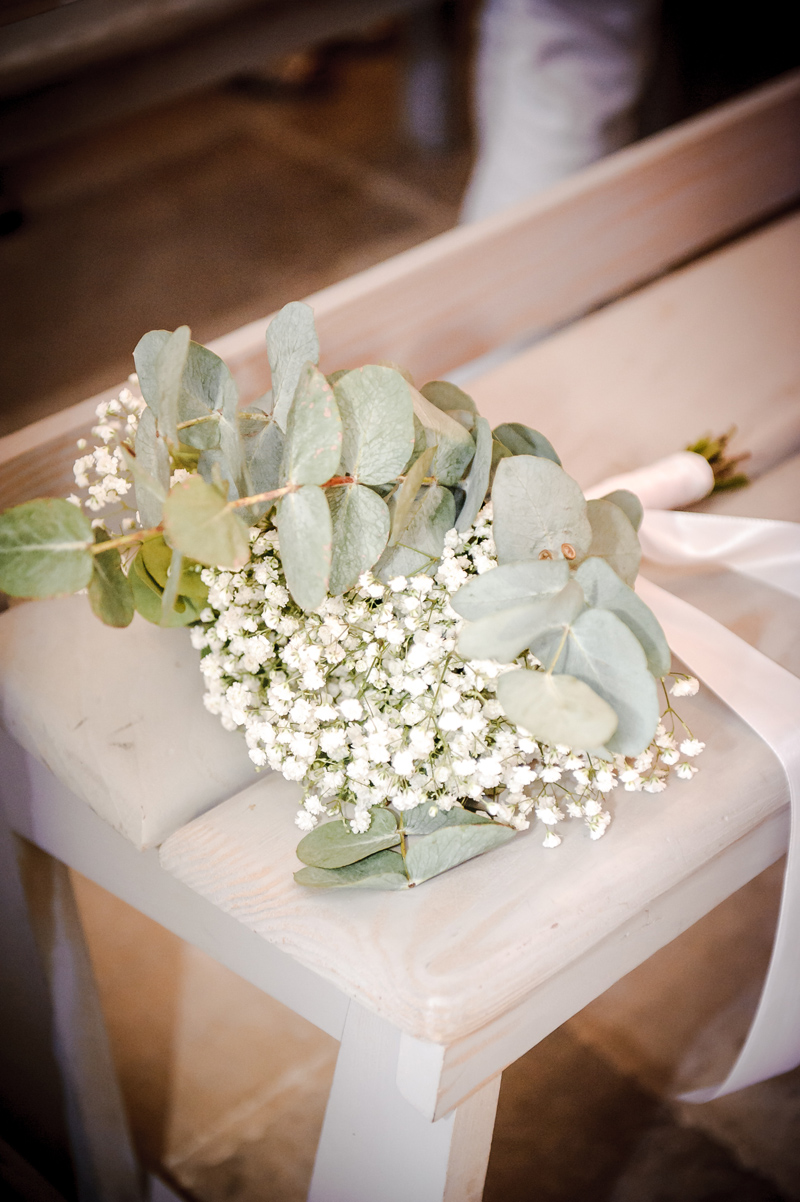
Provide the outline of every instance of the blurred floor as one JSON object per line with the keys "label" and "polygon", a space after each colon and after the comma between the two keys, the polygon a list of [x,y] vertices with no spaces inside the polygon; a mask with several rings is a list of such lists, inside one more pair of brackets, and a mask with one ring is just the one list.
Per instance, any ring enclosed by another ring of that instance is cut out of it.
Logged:
{"label": "blurred floor", "polygon": [[[720,1078],[745,1029],[765,966],[777,910],[782,868],[781,863],[747,886],[550,1036],[504,1073],[484,1202],[790,1202],[800,1198],[800,1071],[702,1107],[670,1100],[677,1089]],[[204,955],[77,875],[76,885],[137,1147],[148,1167],[159,1168],[198,1202],[301,1202],[305,1198],[336,1056],[337,1043]]]}
{"label": "blurred floor", "polygon": [[430,237],[454,224],[470,164],[469,149],[420,153],[404,137],[400,112],[403,63],[396,41],[389,38],[362,51],[335,54],[320,86],[295,92],[258,84],[221,87],[152,111],[10,166],[3,175],[6,193],[25,216],[23,226],[0,241],[0,276],[5,280],[0,308],[0,361],[3,381],[0,435],[119,382],[132,368],[132,348],[147,329],[190,324],[195,338],[203,342]]}

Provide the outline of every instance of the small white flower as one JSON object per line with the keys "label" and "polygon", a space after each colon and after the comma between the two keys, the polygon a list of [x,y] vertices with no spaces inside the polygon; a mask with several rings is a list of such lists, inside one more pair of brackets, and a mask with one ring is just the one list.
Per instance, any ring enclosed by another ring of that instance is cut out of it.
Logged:
{"label": "small white flower", "polygon": [[360,701],[355,698],[345,700],[340,703],[339,708],[344,718],[349,721],[358,721],[363,715],[363,707]]}
{"label": "small white flower", "polygon": [[679,697],[697,695],[699,688],[699,681],[691,676],[684,679],[677,678],[670,689],[670,693],[674,696]]}
{"label": "small white flower", "polygon": [[544,839],[542,845],[547,848],[554,848],[560,845],[562,841],[561,837],[553,830],[549,830]]}
{"label": "small white flower", "polygon": [[694,738],[690,738],[683,741],[680,745],[680,749],[683,754],[689,757],[694,757],[702,753],[705,748],[705,744]]}
{"label": "small white flower", "polygon": [[698,772],[698,768],[691,764],[684,762],[679,764],[678,764],[675,770],[676,774],[680,779],[689,780]]}

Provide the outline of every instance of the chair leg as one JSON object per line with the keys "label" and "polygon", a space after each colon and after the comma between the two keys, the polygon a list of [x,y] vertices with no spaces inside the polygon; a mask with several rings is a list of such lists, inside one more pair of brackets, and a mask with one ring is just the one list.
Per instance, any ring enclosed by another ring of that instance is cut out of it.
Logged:
{"label": "chair leg", "polygon": [[431,1124],[400,1093],[396,1084],[400,1031],[354,1002],[350,1004],[308,1197],[313,1202],[480,1202],[489,1155],[500,1081],[496,1077],[447,1116]]}

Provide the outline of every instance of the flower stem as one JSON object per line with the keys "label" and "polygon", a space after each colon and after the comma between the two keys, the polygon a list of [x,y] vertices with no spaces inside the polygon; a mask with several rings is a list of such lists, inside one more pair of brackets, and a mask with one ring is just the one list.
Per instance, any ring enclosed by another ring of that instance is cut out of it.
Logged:
{"label": "flower stem", "polygon": [[108,550],[119,547],[127,546],[137,541],[145,541],[157,537],[162,533],[163,527],[160,525],[156,527],[144,530],[136,530],[122,536],[102,542],[93,544],[89,549],[93,555],[100,554]]}

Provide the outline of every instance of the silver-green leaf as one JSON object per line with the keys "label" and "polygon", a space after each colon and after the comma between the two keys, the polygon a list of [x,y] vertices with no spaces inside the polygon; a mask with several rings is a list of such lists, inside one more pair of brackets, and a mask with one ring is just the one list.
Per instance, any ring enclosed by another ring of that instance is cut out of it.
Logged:
{"label": "silver-green leaf", "polygon": [[495,428],[493,436],[500,443],[513,455],[528,455],[546,458],[561,466],[561,461],[548,439],[543,434],[520,423],[504,423]]}
{"label": "silver-green leaf", "polygon": [[405,476],[393,498],[391,532],[391,541],[393,545],[399,541],[410,521],[424,480],[430,475],[431,466],[435,453],[435,448],[431,447],[424,450],[405,472]]}
{"label": "silver-green leaf", "polygon": [[639,531],[644,513],[644,507],[639,497],[628,489],[617,489],[599,499],[611,502],[621,508],[628,518],[635,531]]}
{"label": "silver-green leaf", "polygon": [[437,447],[430,473],[443,485],[455,485],[461,481],[475,454],[475,444],[469,433],[462,425],[429,401],[421,393],[411,389],[414,413],[425,429],[427,447]]}
{"label": "silver-green leaf", "polygon": [[175,549],[203,564],[237,570],[248,561],[250,552],[247,528],[234,510],[230,509],[220,492],[197,475],[193,475],[173,486],[164,505],[164,528],[171,544]]}
{"label": "silver-green leaf", "polygon": [[285,431],[288,414],[303,367],[307,361],[317,365],[319,358],[319,344],[315,328],[312,308],[302,302],[291,302],[283,307],[269,325],[266,332],[267,351],[272,375],[273,417],[281,429]]}
{"label": "silver-green leaf", "polygon": [[368,856],[400,844],[400,834],[395,817],[387,808],[375,807],[371,810],[371,825],[366,832],[357,834],[352,831],[349,824],[338,818],[318,826],[302,838],[297,848],[297,856],[305,865],[326,869],[339,868],[364,859]]}
{"label": "silver-green leaf", "polygon": [[295,602],[307,613],[317,609],[327,593],[332,559],[332,519],[324,491],[316,485],[303,485],[296,491],[283,496],[278,504],[276,520],[280,544],[280,554],[288,588]]}
{"label": "silver-green leaf", "polygon": [[64,499],[47,498],[26,502],[0,513],[0,589],[12,596],[40,598],[74,593],[89,584],[93,568],[93,557],[89,549],[94,541],[91,525],[79,508]]}
{"label": "silver-green leaf", "polygon": [[309,484],[321,485],[335,475],[340,462],[342,447],[342,423],[333,391],[322,373],[310,362],[304,365],[300,374],[292,403],[288,411],[282,469],[282,483]]}
{"label": "silver-green leaf", "polygon": [[568,675],[552,675],[542,671],[521,669],[502,674],[497,680],[497,696],[508,718],[535,738],[551,745],[562,744],[577,750],[589,749],[601,746],[611,738],[617,728],[617,716],[611,705],[592,690],[585,682]]}
{"label": "silver-green leaf", "polygon": [[494,513],[493,530],[499,563],[525,559],[576,557],[581,560],[588,553],[593,531],[587,513],[587,504],[577,483],[552,460],[526,455],[502,459],[498,464],[492,491]]}
{"label": "silver-green leaf", "polygon": [[399,853],[389,850],[383,850],[356,862],[337,869],[327,869],[308,866],[301,869],[294,874],[294,878],[297,883],[305,886],[321,888],[353,888],[387,890],[407,889],[409,883],[403,867],[403,859]]}
{"label": "silver-green leaf", "polygon": [[516,833],[512,828],[492,822],[482,822],[443,827],[429,835],[412,840],[406,856],[406,869],[413,885],[419,884],[478,855],[498,847],[511,840]]}
{"label": "silver-green leaf", "polygon": [[411,390],[407,382],[399,372],[389,367],[372,365],[348,372],[336,382],[334,392],[341,416],[343,428],[342,449],[342,470],[364,485],[380,485],[395,479],[403,470],[413,450],[415,439]]}
{"label": "silver-green leaf", "polygon": [[330,594],[338,595],[353,587],[362,573],[375,565],[384,551],[388,539],[391,519],[387,503],[372,490],[360,484],[353,484],[334,487],[326,490],[332,521],[332,555],[329,585]]}
{"label": "silver-green leaf", "polygon": [[450,603],[460,616],[472,622],[529,600],[536,595],[551,595],[559,592],[566,584],[569,578],[569,568],[566,560],[524,560],[499,566],[472,578],[455,592]]}
{"label": "silver-green leaf", "polygon": [[[131,583],[122,569],[119,550],[114,547],[106,551],[95,554],[92,575],[88,589],[90,604],[95,614],[107,625],[119,628],[127,627],[132,621],[135,610]],[[109,541],[110,535],[99,527],[95,532],[95,543]]]}
{"label": "silver-green leaf", "polygon": [[502,663],[510,663],[528,647],[534,639],[550,631],[562,631],[572,623],[584,607],[583,591],[577,581],[572,578],[559,593],[532,598],[523,603],[468,623],[461,631],[458,641],[458,652],[464,658],[470,660],[494,659]]}
{"label": "silver-green leaf", "polygon": [[485,502],[490,480],[492,456],[492,436],[489,422],[479,415],[475,420],[473,434],[475,442],[475,453],[467,475],[463,483],[464,493],[464,500],[456,522],[456,529],[460,532],[466,532],[473,523]]}
{"label": "silver-green leaf", "polygon": [[[632,586],[636,579],[641,559],[641,550],[637,534],[627,516],[619,506],[607,500],[592,500],[587,503],[587,512],[592,532],[592,538],[585,557],[598,557],[604,559],[625,582]],[[578,558],[582,560],[583,556],[579,551]]]}
{"label": "silver-green leaf", "polygon": [[583,588],[587,603],[590,607],[608,610],[617,616],[633,632],[645,651],[649,670],[658,679],[669,673],[671,665],[671,655],[665,635],[654,614],[634,590],[624,583],[610,565],[601,559],[593,557],[586,560],[577,570],[575,577]]}
{"label": "silver-green leaf", "polygon": [[398,543],[388,548],[374,569],[375,573],[384,582],[401,575],[412,575],[418,572],[430,572],[441,556],[446,532],[454,526],[455,502],[452,494],[449,490],[438,485],[425,486],[415,503],[411,518]]}

